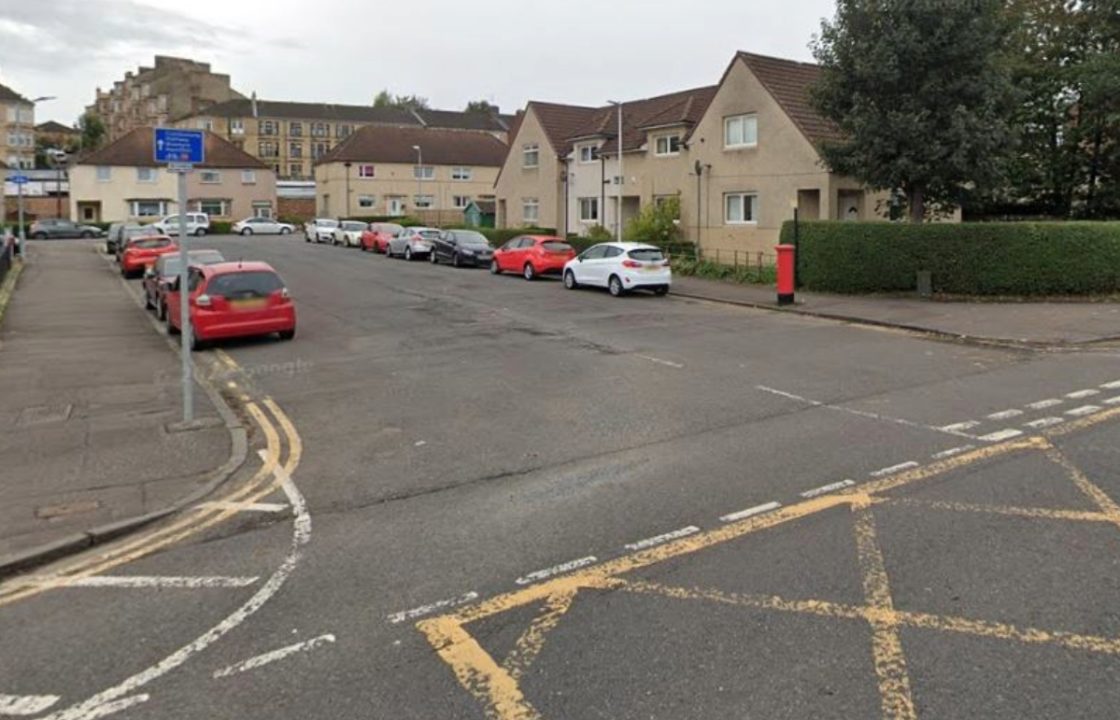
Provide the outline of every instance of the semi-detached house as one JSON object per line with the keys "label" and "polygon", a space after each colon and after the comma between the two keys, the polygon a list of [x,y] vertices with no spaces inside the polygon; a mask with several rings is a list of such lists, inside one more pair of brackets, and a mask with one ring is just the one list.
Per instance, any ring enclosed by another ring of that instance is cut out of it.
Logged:
{"label": "semi-detached house", "polygon": [[[809,101],[809,89],[820,71],[816,65],[740,52],[732,60],[718,84],[622,104],[623,131],[620,144],[617,128],[619,107],[584,107],[530,101],[510,143],[510,150],[496,184],[498,226],[553,226],[561,233],[585,234],[596,224],[613,230],[620,212],[623,226],[645,206],[668,197],[679,197],[683,235],[706,250],[772,254],[783,222],[792,218],[795,206],[803,219],[876,219],[886,212],[885,194],[869,192],[856,181],[827,171],[816,148],[820,143],[839,137],[836,127],[816,113]],[[621,144],[622,172],[617,167]]]}

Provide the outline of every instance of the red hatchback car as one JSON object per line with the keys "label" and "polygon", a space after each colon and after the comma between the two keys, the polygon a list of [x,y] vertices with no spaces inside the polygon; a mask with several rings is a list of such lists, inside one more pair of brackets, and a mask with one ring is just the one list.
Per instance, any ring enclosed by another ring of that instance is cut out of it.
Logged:
{"label": "red hatchback car", "polygon": [[[296,311],[287,289],[280,277],[269,264],[262,262],[225,262],[203,266],[191,266],[188,276],[189,310],[192,323],[191,337],[186,339],[193,351],[209,341],[239,337],[261,336],[277,333],[282,340],[293,339],[296,327]],[[181,333],[180,306],[181,294],[174,283],[167,293],[167,311],[168,333],[175,334]]]}
{"label": "red hatchback car", "polygon": [[389,240],[403,229],[401,225],[390,223],[371,223],[369,228],[360,235],[360,246],[363,251],[372,251],[379,254],[385,254]]}
{"label": "red hatchback car", "polygon": [[133,277],[142,273],[146,268],[150,267],[164,254],[179,251],[178,244],[168,236],[160,235],[137,237],[130,240],[121,255],[120,260],[120,268],[122,276],[126,278]]}
{"label": "red hatchback car", "polygon": [[514,272],[520,273],[529,281],[540,275],[549,274],[561,274],[566,262],[575,257],[576,253],[573,247],[559,237],[526,235],[513,238],[495,251],[490,267],[491,273]]}

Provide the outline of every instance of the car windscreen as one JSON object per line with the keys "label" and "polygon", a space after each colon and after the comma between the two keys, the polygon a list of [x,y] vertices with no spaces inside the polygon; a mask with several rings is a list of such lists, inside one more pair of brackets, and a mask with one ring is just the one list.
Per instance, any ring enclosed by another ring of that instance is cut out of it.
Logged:
{"label": "car windscreen", "polygon": [[366,229],[366,224],[361,222],[343,222],[342,225],[342,229],[349,231],[361,231]]}
{"label": "car windscreen", "polygon": [[156,237],[154,238],[143,237],[134,239],[129,244],[129,248],[146,249],[155,249],[169,246],[172,242],[167,238]]}
{"label": "car windscreen", "polygon": [[[224,261],[224,257],[217,251],[191,251],[189,255],[189,265],[209,265],[219,263]],[[160,274],[165,276],[178,275],[180,267],[180,259],[179,255],[172,253],[161,258],[157,266],[160,270]]]}
{"label": "car windscreen", "polygon": [[664,255],[660,249],[652,248],[630,250],[627,255],[632,259],[645,262],[656,262],[665,260]]}
{"label": "car windscreen", "polygon": [[139,237],[141,236],[158,234],[157,232],[152,230],[152,229],[140,226],[126,226],[121,231],[122,235],[127,238]]}
{"label": "car windscreen", "polygon": [[284,288],[283,283],[278,275],[272,272],[262,271],[247,271],[241,272],[227,273],[213,277],[210,281],[206,290],[208,294],[220,296],[228,298],[263,297]]}
{"label": "car windscreen", "polygon": [[403,228],[402,226],[394,224],[380,224],[372,226],[375,231],[391,235],[395,235],[400,232]]}
{"label": "car windscreen", "polygon": [[438,240],[441,234],[439,230],[422,230],[417,232],[421,237],[427,240]]}
{"label": "car windscreen", "polygon": [[542,243],[542,248],[548,252],[560,252],[565,253],[573,250],[572,246],[567,243],[556,241],[550,241]]}
{"label": "car windscreen", "polygon": [[472,232],[458,232],[454,234],[456,238],[461,244],[468,245],[488,245],[489,243],[486,237],[480,233]]}

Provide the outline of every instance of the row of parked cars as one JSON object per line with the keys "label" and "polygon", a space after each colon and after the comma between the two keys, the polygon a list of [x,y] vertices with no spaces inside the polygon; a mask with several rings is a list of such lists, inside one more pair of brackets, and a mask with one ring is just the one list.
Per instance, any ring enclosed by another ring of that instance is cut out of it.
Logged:
{"label": "row of parked cars", "polygon": [[594,245],[579,253],[563,238],[547,235],[524,235],[513,238],[496,249],[484,235],[476,231],[460,229],[443,230],[429,227],[406,227],[391,223],[369,223],[318,218],[304,225],[305,242],[327,243],[409,260],[428,260],[435,265],[444,262],[456,267],[487,267],[492,274],[516,273],[531,281],[543,275],[559,275],[568,289],[576,289],[582,286],[603,287],[616,297],[634,290],[649,290],[658,295],[668,294],[671,284],[670,261],[659,247],[642,243],[622,242],[606,242]]}

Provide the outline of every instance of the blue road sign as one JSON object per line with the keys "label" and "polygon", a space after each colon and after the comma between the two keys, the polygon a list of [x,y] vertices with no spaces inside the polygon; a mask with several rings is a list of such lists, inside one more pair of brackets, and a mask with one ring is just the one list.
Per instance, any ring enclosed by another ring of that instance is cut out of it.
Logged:
{"label": "blue road sign", "polygon": [[154,158],[157,163],[179,163],[200,164],[204,162],[204,132],[200,130],[188,130],[165,128],[156,128],[154,132]]}
{"label": "blue road sign", "polygon": [[17,175],[8,176],[7,181],[8,182],[18,185],[27,184],[29,181],[29,177],[25,175]]}

